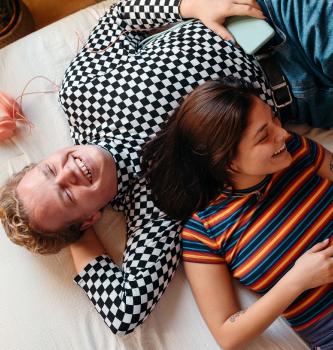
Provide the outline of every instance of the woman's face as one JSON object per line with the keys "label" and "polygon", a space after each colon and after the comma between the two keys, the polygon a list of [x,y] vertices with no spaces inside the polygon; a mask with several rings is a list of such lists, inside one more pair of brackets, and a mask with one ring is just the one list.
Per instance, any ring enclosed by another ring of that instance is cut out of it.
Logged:
{"label": "woman's face", "polygon": [[261,181],[266,175],[274,173],[289,166],[292,160],[291,154],[287,151],[285,142],[289,135],[287,131],[282,128],[279,120],[273,113],[271,107],[258,98],[254,96],[254,102],[248,116],[248,123],[239,145],[236,157],[231,164],[231,168],[234,172],[234,180],[237,188],[244,188],[252,186]]}

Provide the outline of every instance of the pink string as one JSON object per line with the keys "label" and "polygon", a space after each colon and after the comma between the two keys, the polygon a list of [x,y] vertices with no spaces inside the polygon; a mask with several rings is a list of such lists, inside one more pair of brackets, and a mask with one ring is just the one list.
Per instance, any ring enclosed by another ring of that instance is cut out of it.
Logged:
{"label": "pink string", "polygon": [[[10,128],[15,129],[15,122],[20,121],[28,125],[30,133],[33,126],[33,123],[23,114],[22,110],[23,96],[44,93],[42,94],[53,93],[59,91],[60,87],[55,83],[48,78],[42,75],[38,75],[30,79],[26,84],[23,89],[21,94],[17,98],[13,99],[5,94],[0,94],[0,108],[2,104],[4,110],[11,110],[11,113],[5,115],[3,118],[12,120],[12,124]],[[36,79],[44,79],[48,81],[53,86],[53,90],[43,91],[38,91],[26,92],[28,86]],[[152,28],[146,29],[139,29],[135,29],[123,30],[106,48],[97,50],[93,48],[87,47],[85,48],[92,53],[102,53],[110,48],[123,36],[128,33],[133,32],[150,32]],[[79,51],[80,42],[84,46],[84,41],[80,33],[76,31],[75,33],[77,37],[77,45],[76,50],[78,54]],[[8,136],[5,129],[0,131],[0,141],[4,139],[12,136],[12,133]],[[9,127],[3,124],[3,128]],[[8,101],[10,100],[12,104],[10,105]],[[1,136],[1,131],[3,133]]]}
{"label": "pink string", "polygon": [[[17,97],[13,98],[4,93],[0,93],[0,110],[5,114],[1,117],[0,115],[0,141],[2,141],[13,136],[14,131],[16,127],[16,122],[19,121],[25,123],[29,128],[29,134],[34,124],[30,121],[29,121],[22,111],[22,104],[23,96],[41,93],[54,93],[60,90],[59,86],[52,81],[48,78],[44,76],[35,76],[28,81],[24,87],[21,94]],[[52,84],[53,89],[46,91],[36,91],[26,92],[27,88],[35,79],[43,79],[47,81]]]}

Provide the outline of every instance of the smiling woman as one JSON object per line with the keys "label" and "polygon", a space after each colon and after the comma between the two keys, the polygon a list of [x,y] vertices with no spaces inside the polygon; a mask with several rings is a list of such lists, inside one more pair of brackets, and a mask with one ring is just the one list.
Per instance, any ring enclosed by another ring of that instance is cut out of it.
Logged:
{"label": "smiling woman", "polygon": [[[154,197],[160,208],[173,217],[184,219],[188,218],[194,211],[204,208],[222,189],[230,189],[250,187],[263,180],[266,175],[279,170],[289,165],[291,159],[286,153],[284,157],[275,157],[274,154],[284,146],[288,133],[284,130],[270,107],[258,98],[258,92],[245,81],[239,81],[231,77],[207,82],[198,88],[187,98],[170,120],[167,128],[160,132],[159,136],[148,144],[145,148],[144,160]],[[275,142],[266,142],[273,138]]]}
{"label": "smiling woman", "polygon": [[[100,218],[102,209],[116,195],[117,183],[115,163],[109,153],[98,147],[89,145],[69,147],[56,152],[38,164],[25,168],[13,178],[6,186],[0,197],[0,206],[2,210],[2,219],[9,237],[13,242],[26,247],[32,251],[44,254],[57,252],[64,246],[78,239],[84,230],[91,226]],[[20,218],[20,223],[16,221]]]}
{"label": "smiling woman", "polygon": [[[166,128],[146,147],[144,156],[148,176],[156,200],[162,209],[171,216],[184,219],[190,214],[182,233],[183,258],[185,270],[198,305],[205,321],[218,342],[225,349],[238,348],[262,332],[282,313],[291,326],[310,344],[325,338],[323,344],[332,346],[333,268],[333,247],[329,245],[333,228],[332,200],[333,196],[333,174],[330,170],[332,155],[320,145],[283,129],[270,107],[256,96],[255,92],[244,84],[227,78],[207,82],[195,89],[186,99],[167,124]],[[242,285],[263,296],[246,311],[240,310],[231,281],[232,277],[238,279]],[[322,324],[331,325],[323,330]]]}

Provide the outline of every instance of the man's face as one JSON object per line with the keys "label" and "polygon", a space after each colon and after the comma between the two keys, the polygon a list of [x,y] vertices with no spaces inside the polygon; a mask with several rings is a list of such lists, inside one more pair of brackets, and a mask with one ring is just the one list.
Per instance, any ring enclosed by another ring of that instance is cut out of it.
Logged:
{"label": "man's face", "polygon": [[115,164],[113,158],[107,151],[95,146],[74,146],[59,150],[42,161],[26,174],[17,186],[17,193],[25,208],[33,224],[42,230],[54,232],[78,221],[83,223],[81,228],[85,229],[99,219],[101,209],[116,195],[117,187],[117,181]]}

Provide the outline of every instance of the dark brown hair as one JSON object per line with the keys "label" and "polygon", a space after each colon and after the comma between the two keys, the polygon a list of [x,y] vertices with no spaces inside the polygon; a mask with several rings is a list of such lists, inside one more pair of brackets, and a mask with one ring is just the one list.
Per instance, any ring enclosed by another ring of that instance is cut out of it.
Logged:
{"label": "dark brown hair", "polygon": [[202,209],[225,187],[234,188],[229,167],[236,154],[241,137],[247,125],[247,116],[252,105],[254,96],[258,95],[257,91],[247,83],[233,78],[224,78],[204,83],[188,95],[180,106],[170,118],[165,128],[151,141],[146,145],[143,151],[143,169],[150,186],[156,205],[172,218],[185,219],[194,212]]}

